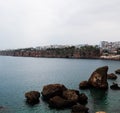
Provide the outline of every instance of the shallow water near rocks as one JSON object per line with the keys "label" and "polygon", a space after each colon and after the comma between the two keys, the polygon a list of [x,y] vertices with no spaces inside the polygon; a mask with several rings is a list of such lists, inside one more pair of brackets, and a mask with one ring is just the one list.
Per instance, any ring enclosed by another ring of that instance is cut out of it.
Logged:
{"label": "shallow water near rocks", "polygon": [[[93,90],[95,89],[88,90],[79,90],[79,85],[80,82],[84,80],[88,80],[91,74],[96,68],[107,65],[109,66],[109,70],[108,74],[113,72],[117,69],[120,68],[120,61],[100,60],[78,59],[70,59],[48,58],[41,58],[19,57],[14,57],[0,56],[0,106],[4,106],[2,107],[4,108],[0,109],[0,113],[71,113],[70,109],[61,110],[51,109],[49,108],[47,103],[43,102],[40,98],[40,103],[34,106],[30,106],[26,104],[24,95],[26,91],[36,90],[41,92],[44,85],[54,83],[59,83],[63,84],[68,88],[72,89],[76,89],[80,91],[80,92],[84,92],[88,97],[88,103],[86,106],[90,108],[90,113],[93,113],[97,111],[105,111],[108,113],[120,113],[120,91],[115,91],[110,89],[110,87],[107,91]],[[114,80],[108,80],[110,86],[113,82],[117,82],[120,86],[120,75],[118,75],[118,79]]]}

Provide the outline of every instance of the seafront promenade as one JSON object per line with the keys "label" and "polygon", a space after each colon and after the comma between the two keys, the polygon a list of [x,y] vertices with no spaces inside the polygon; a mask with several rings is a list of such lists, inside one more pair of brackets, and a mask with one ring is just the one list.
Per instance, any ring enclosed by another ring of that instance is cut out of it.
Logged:
{"label": "seafront promenade", "polygon": [[104,59],[111,60],[120,60],[120,55],[109,55],[107,56],[100,56],[100,59]]}

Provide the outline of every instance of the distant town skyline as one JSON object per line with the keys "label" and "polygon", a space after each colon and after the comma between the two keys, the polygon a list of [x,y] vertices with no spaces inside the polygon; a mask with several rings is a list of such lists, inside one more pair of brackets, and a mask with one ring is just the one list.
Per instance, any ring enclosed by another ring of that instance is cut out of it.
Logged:
{"label": "distant town skyline", "polygon": [[85,44],[98,45],[102,41],[114,42],[119,41],[120,35],[120,14],[119,16],[120,8],[120,1],[118,0],[102,0],[98,1],[94,0],[58,0],[19,0],[1,0],[0,3],[0,49],[11,49],[20,48],[33,47],[51,45],[74,45]]}

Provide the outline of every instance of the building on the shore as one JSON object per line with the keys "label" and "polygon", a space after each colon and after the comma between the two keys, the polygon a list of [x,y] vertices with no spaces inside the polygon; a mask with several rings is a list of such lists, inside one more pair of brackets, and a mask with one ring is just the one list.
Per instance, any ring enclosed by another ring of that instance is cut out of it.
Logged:
{"label": "building on the shore", "polygon": [[101,50],[103,53],[106,52],[113,54],[117,54],[117,49],[120,48],[120,41],[112,42],[105,41],[101,41],[100,46]]}

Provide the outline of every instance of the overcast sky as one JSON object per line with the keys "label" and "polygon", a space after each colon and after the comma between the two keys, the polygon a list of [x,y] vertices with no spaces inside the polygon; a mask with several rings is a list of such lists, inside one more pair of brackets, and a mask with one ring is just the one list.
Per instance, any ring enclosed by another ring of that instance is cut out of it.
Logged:
{"label": "overcast sky", "polygon": [[57,45],[72,44],[74,45],[79,44],[99,44],[99,42],[103,40],[110,41],[119,41],[120,39],[120,0],[0,0],[0,49],[19,48],[28,47],[32,47],[59,44]]}

